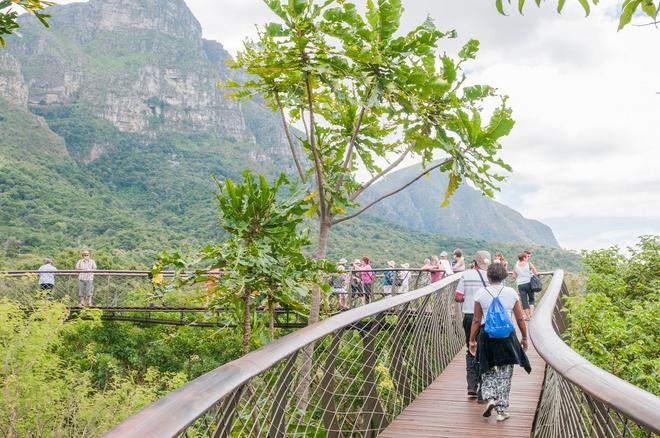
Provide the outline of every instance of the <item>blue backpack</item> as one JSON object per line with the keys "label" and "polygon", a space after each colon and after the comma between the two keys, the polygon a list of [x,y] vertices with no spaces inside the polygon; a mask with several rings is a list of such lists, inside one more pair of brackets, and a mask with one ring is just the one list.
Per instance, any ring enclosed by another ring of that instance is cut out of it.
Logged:
{"label": "blue backpack", "polygon": [[490,305],[486,316],[484,328],[490,338],[507,338],[514,330],[514,326],[508,313],[500,301],[499,296],[504,287],[503,285],[497,295],[494,297],[486,287],[486,290],[493,299]]}

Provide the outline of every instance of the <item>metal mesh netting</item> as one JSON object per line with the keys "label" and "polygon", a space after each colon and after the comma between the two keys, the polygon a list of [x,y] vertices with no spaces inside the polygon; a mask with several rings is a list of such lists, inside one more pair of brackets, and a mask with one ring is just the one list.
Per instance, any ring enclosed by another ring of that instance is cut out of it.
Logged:
{"label": "metal mesh netting", "polygon": [[[578,386],[572,383],[551,367],[547,365],[542,395],[538,408],[533,432],[533,436],[538,438],[609,437],[646,437],[657,436],[652,431],[640,426],[617,411],[609,407],[599,399],[593,397]],[[562,310],[563,298],[568,292],[566,284],[562,283],[561,289],[562,297],[557,300],[552,317],[552,321],[555,332],[561,334],[567,326],[566,317]]]}
{"label": "metal mesh netting", "polygon": [[[422,391],[439,375],[464,344],[460,310],[453,300],[455,282],[440,290],[366,318],[332,332],[315,342],[311,358],[306,356],[307,349],[301,348],[237,388],[202,415],[180,434],[187,437],[208,436],[320,436],[333,436],[374,435],[383,429]],[[308,381],[299,371],[304,359],[311,359],[312,370]]]}

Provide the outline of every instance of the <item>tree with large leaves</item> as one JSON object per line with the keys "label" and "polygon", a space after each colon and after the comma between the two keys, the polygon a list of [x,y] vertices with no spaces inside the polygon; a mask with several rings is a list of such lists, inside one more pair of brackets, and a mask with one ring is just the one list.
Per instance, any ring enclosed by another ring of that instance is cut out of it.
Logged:
{"label": "tree with large leaves", "polygon": [[[438,30],[430,18],[408,32],[401,32],[400,21],[403,11],[400,0],[368,0],[364,14],[353,3],[337,0],[318,3],[311,0],[265,0],[278,19],[260,28],[258,39],[246,41],[233,66],[249,72],[249,79],[242,83],[231,81],[224,84],[236,98],[263,97],[273,110],[279,112],[299,178],[309,186],[319,230],[317,259],[325,258],[329,232],[333,226],[357,216],[379,201],[400,191],[433,170],[446,172],[450,180],[444,196],[444,205],[461,183],[467,180],[490,197],[503,177],[499,172],[510,168],[496,156],[501,147],[499,140],[508,134],[514,123],[505,97],[497,95],[495,88],[487,85],[467,85],[463,66],[477,55],[479,41],[469,40],[454,58],[442,52],[441,43],[457,34]],[[421,160],[425,170],[402,186],[363,206],[359,203],[359,195],[411,157]],[[318,321],[321,292],[316,287],[312,295],[309,323]],[[371,176],[361,183],[357,177],[359,169],[365,169]],[[487,100],[495,101],[490,112],[483,109]],[[300,134],[290,129],[291,124],[300,127]]]}
{"label": "tree with large leaves", "polygon": [[[309,284],[321,282],[319,275],[325,270],[324,264],[305,255],[304,249],[309,243],[308,234],[301,226],[305,213],[310,207],[310,199],[305,197],[305,193],[290,185],[285,175],[280,175],[272,185],[261,175],[256,178],[246,170],[243,174],[243,182],[235,182],[230,179],[217,182],[216,198],[221,216],[221,225],[229,238],[219,244],[210,244],[192,256],[183,255],[181,251],[162,251],[157,271],[163,266],[174,265],[178,272],[173,287],[194,283],[206,283],[211,290],[209,308],[230,306],[234,309],[237,322],[243,329],[243,354],[249,352],[253,326],[263,321],[256,317],[256,308],[261,306],[269,317],[270,337],[273,338],[273,314],[276,308],[286,308],[293,311],[303,312],[302,302],[309,293]],[[191,268],[196,268],[192,273],[186,272]]]}

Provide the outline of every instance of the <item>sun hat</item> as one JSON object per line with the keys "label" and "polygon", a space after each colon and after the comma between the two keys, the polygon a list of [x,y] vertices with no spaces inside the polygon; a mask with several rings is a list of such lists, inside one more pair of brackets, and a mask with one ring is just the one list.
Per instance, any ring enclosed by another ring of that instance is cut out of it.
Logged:
{"label": "sun hat", "polygon": [[338,262],[338,264],[339,264],[343,265],[347,263],[347,259],[343,258],[340,258]]}
{"label": "sun hat", "polygon": [[396,265],[395,261],[391,260],[387,262],[387,265],[392,268],[394,268]]}
{"label": "sun hat", "polygon": [[491,262],[491,256],[489,252],[484,250],[481,250],[476,252],[474,261],[475,260],[478,266],[483,269],[487,269]]}
{"label": "sun hat", "polygon": [[440,253],[440,257],[447,257],[448,255],[449,254],[445,251],[443,251]]}

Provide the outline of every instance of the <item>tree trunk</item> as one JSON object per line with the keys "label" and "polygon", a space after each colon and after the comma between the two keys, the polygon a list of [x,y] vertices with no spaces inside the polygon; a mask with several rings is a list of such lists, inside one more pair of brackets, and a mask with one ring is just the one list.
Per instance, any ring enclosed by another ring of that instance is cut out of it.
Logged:
{"label": "tree trunk", "polygon": [[246,291],[243,299],[244,303],[243,322],[243,340],[242,351],[243,355],[247,354],[249,351],[250,338],[251,332],[250,309],[250,303],[251,295],[250,291]]}
{"label": "tree trunk", "polygon": [[[301,381],[296,392],[298,403],[298,409],[305,411],[309,402],[309,388],[311,381],[312,360],[315,344],[311,343],[305,347],[300,368],[300,377]],[[323,259],[326,255],[328,239],[331,226],[331,222],[329,218],[322,218],[320,223],[317,259]],[[321,294],[322,290],[317,284],[312,287],[312,293],[310,311],[308,325],[318,322],[320,315]]]}

